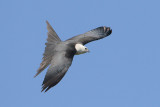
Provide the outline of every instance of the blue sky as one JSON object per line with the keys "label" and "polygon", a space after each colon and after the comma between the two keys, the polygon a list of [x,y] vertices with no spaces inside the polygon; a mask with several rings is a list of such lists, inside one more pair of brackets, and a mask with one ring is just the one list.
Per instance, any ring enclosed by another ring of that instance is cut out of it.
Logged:
{"label": "blue sky", "polygon": [[[0,0],[0,35],[1,39],[0,46],[1,51],[0,56],[1,57],[0,94],[0,107],[45,107],[49,106],[52,107],[107,107],[160,107],[160,34],[159,30],[160,20],[159,7],[160,1],[158,0],[80,0],[28,0],[24,1],[20,0]],[[100,26],[110,26],[113,30],[112,35],[106,38],[86,45],[91,52],[79,56],[75,56],[72,65],[65,76],[59,84],[46,93],[41,93],[41,85],[46,72],[46,70],[37,77],[33,78],[39,66],[45,46],[46,39],[47,37],[46,20],[48,20],[62,40],[65,40],[71,37],[85,32]]]}

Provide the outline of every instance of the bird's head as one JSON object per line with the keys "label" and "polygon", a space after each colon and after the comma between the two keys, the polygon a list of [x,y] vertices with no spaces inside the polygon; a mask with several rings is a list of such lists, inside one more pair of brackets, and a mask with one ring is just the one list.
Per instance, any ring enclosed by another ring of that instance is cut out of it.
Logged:
{"label": "bird's head", "polygon": [[76,52],[77,50],[76,55],[82,54],[88,52],[89,52],[88,48],[84,46],[81,44],[76,44],[75,46]]}

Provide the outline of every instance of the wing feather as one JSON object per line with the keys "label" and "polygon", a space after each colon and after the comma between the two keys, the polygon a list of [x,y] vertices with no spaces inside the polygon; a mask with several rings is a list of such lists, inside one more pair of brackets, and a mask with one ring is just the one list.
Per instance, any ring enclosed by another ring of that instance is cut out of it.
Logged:
{"label": "wing feather", "polygon": [[92,30],[80,35],[70,38],[69,40],[73,40],[74,42],[83,44],[84,45],[92,41],[98,40],[108,36],[112,33],[112,29],[111,31],[110,27],[104,27],[106,26],[102,27],[99,27],[95,29]]}
{"label": "wing feather", "polygon": [[50,88],[54,86],[62,79],[69,68],[71,66],[73,57],[74,56],[70,57],[66,57],[66,52],[58,52],[55,56],[53,60],[52,58],[51,64],[45,76],[42,86],[42,91],[46,90],[45,91],[45,92],[49,90]]}

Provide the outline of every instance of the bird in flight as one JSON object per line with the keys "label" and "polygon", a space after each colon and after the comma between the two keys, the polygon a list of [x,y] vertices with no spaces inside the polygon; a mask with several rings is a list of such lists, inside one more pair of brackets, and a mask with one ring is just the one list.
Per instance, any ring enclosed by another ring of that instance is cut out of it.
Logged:
{"label": "bird in flight", "polygon": [[106,27],[104,26],[96,28],[85,33],[77,36],[75,36],[65,41],[61,41],[61,40],[56,33],[48,21],[45,22],[47,23],[48,35],[47,42],[44,44],[46,45],[44,55],[43,53],[43,58],[39,68],[36,73],[35,77],[42,72],[45,68],[49,66],[49,67],[45,76],[44,80],[42,84],[42,91],[47,91],[52,87],[53,87],[63,78],[70,66],[71,66],[74,55],[77,55],[89,52],[88,48],[84,46],[86,44],[93,41],[101,39],[108,36],[112,33],[112,29],[109,28],[111,27]]}

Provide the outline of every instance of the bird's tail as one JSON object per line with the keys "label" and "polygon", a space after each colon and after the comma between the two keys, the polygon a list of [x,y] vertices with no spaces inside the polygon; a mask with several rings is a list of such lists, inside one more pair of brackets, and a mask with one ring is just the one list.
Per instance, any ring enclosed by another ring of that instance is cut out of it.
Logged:
{"label": "bird's tail", "polygon": [[47,25],[47,29],[48,31],[47,36],[48,34],[47,42],[44,44],[46,45],[44,54],[43,55],[43,60],[41,64],[40,65],[39,69],[37,71],[36,75],[33,77],[35,77],[43,71],[51,62],[54,52],[53,51],[55,47],[57,44],[57,43],[61,42],[61,40],[58,36],[55,31],[49,23],[50,22],[46,21]]}

